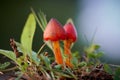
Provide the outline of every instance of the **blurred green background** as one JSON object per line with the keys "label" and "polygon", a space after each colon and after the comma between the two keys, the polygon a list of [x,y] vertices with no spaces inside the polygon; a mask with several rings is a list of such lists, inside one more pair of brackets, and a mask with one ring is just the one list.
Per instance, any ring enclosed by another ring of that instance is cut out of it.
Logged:
{"label": "blurred green background", "polygon": [[[109,11],[112,6],[113,1],[114,2],[118,0],[111,0],[112,2],[110,3],[109,2],[111,1],[107,0],[99,0],[99,2],[98,2],[94,0],[54,0],[2,0],[0,3],[0,49],[12,50],[9,44],[9,40],[10,38],[14,38],[16,41],[20,42],[20,37],[23,28],[28,16],[31,12],[30,8],[32,7],[35,11],[35,12],[39,12],[41,9],[47,16],[47,17],[48,22],[50,18],[55,18],[64,25],[65,24],[67,19],[70,18],[72,18],[77,29],[78,35],[78,39],[72,50],[72,52],[79,51],[80,54],[82,54],[83,46],[87,43],[84,43],[88,40],[85,40],[84,27],[86,27],[86,33],[90,40],[92,38],[91,35],[93,35],[95,29],[92,28],[92,26],[95,26],[96,28],[96,23],[98,27],[101,27],[102,23],[102,22],[106,22],[110,15],[107,14],[109,14]],[[43,42],[42,36],[42,32],[37,23],[37,28],[35,33],[33,45],[33,50],[36,51],[42,46]],[[103,61],[107,62],[114,63],[118,64],[120,59],[118,54],[118,59],[117,59],[114,57],[117,61],[112,60],[111,54],[109,58],[104,57],[102,60]],[[102,37],[97,36],[99,40],[97,44],[102,43],[100,42],[99,41],[100,39],[103,43],[103,45],[100,47],[107,47],[105,46],[112,43],[106,38],[110,35],[105,36],[107,35],[102,34],[102,36],[107,37],[105,38],[108,43],[109,44],[104,44],[104,42]],[[100,14],[103,14],[102,16],[101,23],[100,20],[98,18],[100,17],[101,19],[101,15],[96,15],[95,11],[97,11],[97,9]],[[2,60],[6,58],[2,57],[4,56],[0,56],[0,61],[3,62]],[[113,27],[111,27],[111,32],[110,30],[106,30],[112,34]],[[99,34],[101,34],[101,31],[103,31],[107,32],[103,29],[97,29],[100,30]],[[108,48],[108,52],[111,52],[114,56],[114,49],[113,52],[109,51],[110,49]],[[103,16],[106,14],[105,16],[107,15],[109,16],[107,18]],[[102,8],[103,12],[99,12]],[[107,23],[111,23],[113,23],[108,21]],[[117,10],[116,8],[112,10]],[[110,4],[110,5],[106,5],[106,4]],[[92,29],[92,31],[89,30]],[[47,49],[44,50],[47,51]],[[109,54],[109,53],[107,54],[108,56]],[[100,7],[103,6],[105,7]],[[114,16],[113,19],[114,21]],[[118,51],[116,52],[119,53]],[[119,2],[115,2],[117,3]],[[91,7],[91,11],[90,9]],[[92,13],[92,17],[91,15]],[[112,24],[108,24],[110,25]],[[117,47],[119,47],[118,45]],[[103,21],[104,20],[106,21]],[[95,21],[97,22],[94,22]],[[117,23],[116,24],[117,26]]]}

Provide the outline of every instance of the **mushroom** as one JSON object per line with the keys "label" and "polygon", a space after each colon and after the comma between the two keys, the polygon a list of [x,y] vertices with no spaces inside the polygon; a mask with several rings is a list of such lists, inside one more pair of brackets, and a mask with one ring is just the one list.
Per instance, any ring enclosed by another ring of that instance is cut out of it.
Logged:
{"label": "mushroom", "polygon": [[43,35],[44,40],[46,41],[50,41],[52,45],[54,56],[55,54],[55,59],[57,64],[61,64],[62,66],[63,62],[63,58],[60,50],[60,46],[59,42],[60,40],[64,40],[66,36],[65,35],[65,31],[61,24],[56,20],[57,19],[52,18],[47,25]]}
{"label": "mushroom", "polygon": [[72,56],[70,48],[71,50],[71,44],[75,42],[77,39],[77,32],[75,28],[73,23],[70,21],[69,21],[64,25],[64,29],[66,33],[66,39],[64,41],[64,52],[66,56],[65,63],[68,67],[73,67],[73,64],[71,62]]}

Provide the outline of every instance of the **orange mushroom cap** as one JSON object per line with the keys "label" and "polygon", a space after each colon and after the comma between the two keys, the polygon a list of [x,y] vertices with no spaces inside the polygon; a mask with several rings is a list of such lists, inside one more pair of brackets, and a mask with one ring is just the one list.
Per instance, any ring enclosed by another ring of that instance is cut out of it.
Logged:
{"label": "orange mushroom cap", "polygon": [[64,40],[66,37],[64,28],[62,26],[56,19],[52,18],[47,25],[43,35],[43,39],[47,41],[48,40],[55,41],[60,40]]}
{"label": "orange mushroom cap", "polygon": [[69,22],[65,24],[64,27],[66,34],[66,39],[71,39],[74,43],[77,39],[77,32],[74,26],[75,25],[70,22]]}

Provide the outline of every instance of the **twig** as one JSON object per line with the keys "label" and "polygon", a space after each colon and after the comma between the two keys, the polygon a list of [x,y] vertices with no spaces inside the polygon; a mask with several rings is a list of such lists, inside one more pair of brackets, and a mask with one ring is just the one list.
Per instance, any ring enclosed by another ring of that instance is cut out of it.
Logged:
{"label": "twig", "polygon": [[17,58],[19,56],[19,52],[16,45],[15,41],[12,37],[10,40],[10,44],[13,50],[16,55]]}
{"label": "twig", "polygon": [[111,64],[107,64],[113,67],[120,67],[120,65]]}
{"label": "twig", "polygon": [[6,72],[11,71],[17,69],[17,66],[3,70],[0,71],[2,72]]}

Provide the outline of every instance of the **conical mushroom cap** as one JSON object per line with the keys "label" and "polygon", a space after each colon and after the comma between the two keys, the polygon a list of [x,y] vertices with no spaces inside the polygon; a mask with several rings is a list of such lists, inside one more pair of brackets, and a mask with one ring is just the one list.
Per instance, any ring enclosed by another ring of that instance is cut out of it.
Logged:
{"label": "conical mushroom cap", "polygon": [[75,25],[70,22],[69,22],[65,24],[64,27],[66,34],[66,39],[71,39],[74,43],[77,39],[77,32],[74,26]]}
{"label": "conical mushroom cap", "polygon": [[66,38],[65,33],[65,31],[61,24],[56,20],[56,19],[52,18],[47,25],[43,35],[44,40],[48,41],[47,40],[53,41],[62,40],[64,40]]}

